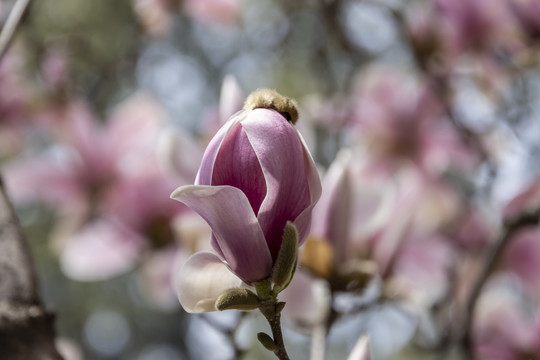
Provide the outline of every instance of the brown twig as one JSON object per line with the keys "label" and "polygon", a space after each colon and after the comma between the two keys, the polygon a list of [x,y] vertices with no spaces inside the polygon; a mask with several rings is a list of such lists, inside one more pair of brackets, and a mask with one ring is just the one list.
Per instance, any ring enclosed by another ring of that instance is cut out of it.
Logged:
{"label": "brown twig", "polygon": [[0,34],[0,61],[6,53],[14,34],[24,13],[28,6],[31,0],[17,0],[10,13],[4,25]]}
{"label": "brown twig", "polygon": [[492,273],[500,257],[516,233],[527,226],[538,225],[540,214],[540,207],[532,212],[525,213],[520,216],[505,223],[504,230],[493,246],[490,250],[473,285],[470,293],[465,304],[464,316],[460,332],[458,333],[459,341],[465,354],[471,359],[473,359],[471,345],[471,330],[474,318],[474,314],[479,297],[484,286],[487,280]]}
{"label": "brown twig", "polygon": [[286,351],[283,339],[281,327],[281,304],[285,304],[278,302],[276,298],[271,298],[264,304],[259,307],[260,312],[264,315],[270,325],[273,337],[273,341],[276,347],[274,353],[278,359],[283,360],[290,360],[288,355]]}

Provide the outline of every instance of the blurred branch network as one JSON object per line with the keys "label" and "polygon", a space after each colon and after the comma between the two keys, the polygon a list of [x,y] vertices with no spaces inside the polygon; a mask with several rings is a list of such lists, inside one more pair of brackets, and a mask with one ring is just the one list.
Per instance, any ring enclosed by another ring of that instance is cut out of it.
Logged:
{"label": "blurred branch network", "polygon": [[368,335],[373,359],[540,359],[540,229],[538,225],[540,202],[540,0],[261,0],[48,0],[30,1],[0,1],[0,171],[32,248],[45,305],[57,313],[57,347],[66,359],[270,359],[252,335],[265,326],[259,315],[226,313],[187,316],[179,306],[175,288],[177,270],[194,251],[210,249],[210,231],[205,222],[187,208],[168,198],[176,187],[194,182],[204,149],[219,127],[242,106],[243,98],[257,88],[274,88],[298,101],[301,114],[298,126],[323,177],[323,194],[314,212],[311,234],[300,252],[299,269],[284,295],[285,340],[292,359],[357,359]]}

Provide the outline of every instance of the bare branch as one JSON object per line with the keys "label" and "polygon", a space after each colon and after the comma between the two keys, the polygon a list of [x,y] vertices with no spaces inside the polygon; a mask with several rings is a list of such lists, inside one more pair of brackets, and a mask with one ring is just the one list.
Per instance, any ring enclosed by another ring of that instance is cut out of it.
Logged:
{"label": "bare branch", "polygon": [[492,273],[498,261],[512,239],[517,232],[528,226],[538,225],[540,217],[540,207],[532,212],[525,213],[518,217],[507,222],[502,233],[495,243],[486,257],[478,276],[474,283],[471,291],[465,305],[465,312],[460,332],[458,336],[464,351],[468,354],[469,358],[473,358],[471,354],[471,330],[474,318],[474,314],[479,297],[484,286],[487,280]]}
{"label": "bare branch", "polygon": [[53,324],[54,316],[43,308],[37,290],[35,273],[29,249],[0,178],[0,318],[0,358],[15,360],[31,359],[46,360],[57,360],[61,359],[54,346],[54,336]]}
{"label": "bare branch", "polygon": [[30,2],[30,0],[17,0],[10,13],[2,30],[0,34],[0,61],[7,51],[10,43],[22,17]]}

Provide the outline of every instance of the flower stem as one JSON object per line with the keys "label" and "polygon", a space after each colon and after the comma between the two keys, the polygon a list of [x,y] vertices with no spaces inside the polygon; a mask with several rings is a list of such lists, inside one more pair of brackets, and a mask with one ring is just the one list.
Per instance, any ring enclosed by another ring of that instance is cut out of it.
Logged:
{"label": "flower stem", "polygon": [[281,318],[281,311],[283,307],[284,303],[277,302],[277,298],[270,298],[263,304],[259,308],[261,312],[265,317],[269,323],[272,333],[274,342],[276,346],[274,353],[278,359],[283,360],[290,360],[285,348],[282,334],[280,318]]}
{"label": "flower stem", "polygon": [[326,345],[327,329],[326,324],[319,324],[313,329],[311,339],[311,360],[324,360],[326,353]]}

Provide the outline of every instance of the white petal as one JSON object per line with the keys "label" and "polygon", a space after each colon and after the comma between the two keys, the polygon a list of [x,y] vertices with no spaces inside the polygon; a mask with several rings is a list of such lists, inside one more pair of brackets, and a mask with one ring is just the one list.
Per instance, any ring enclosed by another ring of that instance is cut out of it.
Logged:
{"label": "white petal", "polygon": [[371,360],[371,355],[369,338],[367,335],[363,335],[359,340],[353,349],[347,360]]}
{"label": "white petal", "polygon": [[242,281],[232,273],[216,254],[208,252],[200,252],[193,255],[189,258],[181,269],[176,280],[177,288],[177,295],[182,306],[188,313],[196,313],[216,311],[215,302],[218,296],[224,291],[231,288],[241,286]]}

